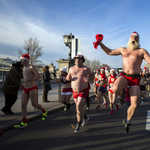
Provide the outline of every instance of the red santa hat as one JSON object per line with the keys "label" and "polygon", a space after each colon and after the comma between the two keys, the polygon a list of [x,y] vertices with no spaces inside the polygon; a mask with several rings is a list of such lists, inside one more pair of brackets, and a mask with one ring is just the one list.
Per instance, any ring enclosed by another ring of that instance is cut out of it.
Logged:
{"label": "red santa hat", "polygon": [[105,66],[105,68],[108,68],[108,66]]}
{"label": "red santa hat", "polygon": [[21,56],[20,59],[22,59],[30,61],[30,54],[25,54]]}
{"label": "red santa hat", "polygon": [[100,69],[105,71],[105,68],[102,68]]}
{"label": "red santa hat", "polygon": [[135,35],[139,37],[139,34],[138,33],[134,31],[131,35]]}
{"label": "red santa hat", "polygon": [[96,72],[100,72],[99,68],[98,70],[97,68]]}
{"label": "red santa hat", "polygon": [[113,71],[115,72],[115,69],[113,67],[110,71],[110,72]]}
{"label": "red santa hat", "polygon": [[148,68],[144,67],[143,70],[146,70]]}

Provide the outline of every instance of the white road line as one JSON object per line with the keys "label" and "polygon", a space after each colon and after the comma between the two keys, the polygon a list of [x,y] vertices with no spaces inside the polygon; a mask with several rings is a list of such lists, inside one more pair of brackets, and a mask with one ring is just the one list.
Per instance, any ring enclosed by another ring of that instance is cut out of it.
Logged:
{"label": "white road line", "polygon": [[146,126],[146,130],[150,130],[150,110],[148,110],[147,113],[147,117]]}

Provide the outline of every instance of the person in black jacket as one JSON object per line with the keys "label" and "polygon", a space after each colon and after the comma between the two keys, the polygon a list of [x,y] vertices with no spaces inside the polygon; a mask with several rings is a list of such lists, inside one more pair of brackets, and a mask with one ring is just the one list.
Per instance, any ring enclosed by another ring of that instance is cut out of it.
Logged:
{"label": "person in black jacket", "polygon": [[17,99],[17,96],[19,88],[21,85],[21,78],[23,78],[22,73],[23,65],[21,65],[21,62],[17,62],[13,64],[12,65],[12,66],[6,77],[5,81],[3,85],[2,92],[4,93],[5,99],[5,104],[3,108],[1,110],[3,113],[8,114],[13,114],[12,110],[11,112],[11,107],[13,106]]}
{"label": "person in black jacket", "polygon": [[45,102],[51,102],[49,101],[48,101],[47,96],[48,98],[47,94],[48,96],[48,91],[52,89],[50,84],[51,76],[50,78],[49,67],[47,66],[45,66],[42,71],[43,72],[42,75],[43,91],[43,96],[42,101]]}

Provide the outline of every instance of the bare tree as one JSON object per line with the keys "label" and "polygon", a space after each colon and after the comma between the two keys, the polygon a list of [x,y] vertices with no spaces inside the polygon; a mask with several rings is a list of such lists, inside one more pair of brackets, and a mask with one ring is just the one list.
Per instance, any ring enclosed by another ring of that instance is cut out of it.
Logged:
{"label": "bare tree", "polygon": [[95,72],[98,68],[99,70],[101,66],[101,62],[100,64],[99,60],[94,59],[91,63],[91,70]]}
{"label": "bare tree", "polygon": [[91,63],[91,70],[94,71],[97,69],[96,63],[96,59],[94,59]]}
{"label": "bare tree", "polygon": [[91,60],[90,60],[87,58],[85,58],[85,60],[84,65],[90,68],[91,68]]}
{"label": "bare tree", "polygon": [[23,46],[25,50],[25,52],[21,51],[23,50],[18,50],[19,57],[20,56],[24,55],[22,54],[30,53],[30,64],[33,65],[38,66],[43,63],[42,62],[42,61],[38,59],[41,55],[42,56],[43,53],[42,50],[43,47],[39,45],[39,41],[35,38],[36,39],[30,38],[29,39],[24,41],[24,45]]}
{"label": "bare tree", "polygon": [[108,66],[109,70],[111,67],[106,64],[102,64],[100,68],[107,66]]}

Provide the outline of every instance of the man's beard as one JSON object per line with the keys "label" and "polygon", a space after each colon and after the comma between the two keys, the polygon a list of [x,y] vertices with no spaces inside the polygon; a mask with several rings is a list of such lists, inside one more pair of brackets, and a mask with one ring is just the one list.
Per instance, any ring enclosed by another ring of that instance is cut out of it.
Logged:
{"label": "man's beard", "polygon": [[[134,40],[129,40],[129,43],[128,41],[127,46],[130,50],[134,50],[139,48],[140,46],[139,42],[138,42]],[[133,45],[133,43],[134,43],[134,44]]]}

